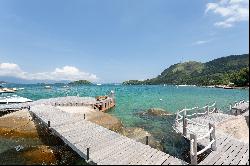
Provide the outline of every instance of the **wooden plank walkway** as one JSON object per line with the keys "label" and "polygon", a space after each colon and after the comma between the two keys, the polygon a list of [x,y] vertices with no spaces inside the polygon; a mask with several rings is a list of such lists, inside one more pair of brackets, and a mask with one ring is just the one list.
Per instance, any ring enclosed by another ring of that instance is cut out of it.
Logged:
{"label": "wooden plank walkway", "polygon": [[241,142],[231,137],[222,137],[220,142],[219,140],[217,143],[217,150],[210,153],[209,156],[204,159],[200,164],[201,165],[247,165],[247,164],[249,161],[249,144],[247,144],[243,142]]}
{"label": "wooden plank walkway", "polygon": [[241,102],[243,103],[239,103],[239,104],[232,107],[232,109],[243,110],[249,110],[249,102]]}
{"label": "wooden plank walkway", "polygon": [[231,107],[231,112],[232,114],[237,116],[238,115],[242,114],[248,111],[249,111],[249,101],[240,101],[239,103],[235,103],[235,105]]}
{"label": "wooden plank walkway", "polygon": [[39,121],[48,126],[48,121],[50,121],[50,128],[51,132],[58,136],[76,152],[85,159],[87,159],[87,148],[89,148],[89,162],[94,164],[103,165],[121,164],[122,165],[185,165],[189,164],[181,160],[163,152],[157,150],[149,146],[136,141],[126,137],[83,119],[83,117],[76,117],[57,108],[52,106],[44,105],[31,106],[30,112],[33,116],[39,119]]}
{"label": "wooden plank walkway", "polygon": [[[203,161],[198,164],[202,165],[249,165],[249,144],[247,143],[242,142],[232,137],[231,135],[220,132],[216,130],[215,129],[216,139],[216,144],[217,150],[213,151],[210,149],[206,151],[210,154],[203,160]],[[196,137],[201,137],[207,134],[209,130],[209,123],[215,124],[215,126],[221,122],[225,120],[230,120],[230,118],[234,118],[236,116],[219,113],[215,113],[198,117],[197,117],[190,119],[194,122],[205,125],[203,127],[199,125],[191,124],[191,122],[187,124],[188,127],[187,134],[186,138],[190,140],[190,134],[194,133],[198,136]],[[198,140],[198,145],[204,147],[210,142],[209,137],[206,139]],[[182,126],[179,126],[175,129],[182,134],[182,130],[183,130]]]}

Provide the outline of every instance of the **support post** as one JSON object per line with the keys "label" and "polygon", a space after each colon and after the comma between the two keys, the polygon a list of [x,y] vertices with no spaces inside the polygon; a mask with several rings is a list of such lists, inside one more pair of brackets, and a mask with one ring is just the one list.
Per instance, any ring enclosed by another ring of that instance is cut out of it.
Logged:
{"label": "support post", "polygon": [[216,143],[215,129],[215,125],[210,123],[209,124],[209,131],[212,127],[213,128],[212,132],[210,134],[210,143],[214,138],[215,142],[211,145],[211,149],[214,151],[216,151],[217,150]]}
{"label": "support post", "polygon": [[190,153],[191,165],[197,165],[197,136],[193,134],[190,134]]}
{"label": "support post", "polygon": [[86,159],[88,162],[89,158],[89,152],[90,148],[87,148],[87,159]]}
{"label": "support post", "polygon": [[150,137],[146,136],[146,145],[150,144],[149,143],[149,138]]}
{"label": "support post", "polygon": [[51,127],[50,122],[49,120],[48,123],[48,127]]}
{"label": "support post", "polygon": [[215,110],[214,113],[218,113],[217,103],[215,101],[214,110]]}
{"label": "support post", "polygon": [[218,108],[217,107],[213,108],[215,109],[214,113],[218,113]]}
{"label": "support post", "polygon": [[184,110],[183,121],[183,134],[186,138],[187,134],[187,123],[186,114],[186,110]]}
{"label": "support post", "polygon": [[84,121],[86,117],[84,113]]}
{"label": "support post", "polygon": [[179,110],[177,110],[175,123],[175,127],[178,127],[178,121],[177,123],[179,116],[178,118],[179,112]]}
{"label": "support post", "polygon": [[209,109],[207,104],[205,107],[205,111],[208,116],[209,114]]}

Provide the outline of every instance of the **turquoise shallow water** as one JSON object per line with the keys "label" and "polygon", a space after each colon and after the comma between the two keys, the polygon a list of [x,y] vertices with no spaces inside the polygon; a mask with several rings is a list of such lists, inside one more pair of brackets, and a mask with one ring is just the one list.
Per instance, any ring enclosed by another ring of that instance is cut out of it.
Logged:
{"label": "turquoise shallow water", "polygon": [[111,90],[115,90],[116,102],[116,107],[109,111],[109,113],[119,118],[126,127],[141,127],[148,131],[159,141],[164,145],[166,152],[177,155],[184,150],[181,141],[178,141],[174,132],[171,127],[173,122],[174,116],[171,116],[167,118],[159,117],[143,116],[137,113],[145,111],[151,108],[162,108],[170,113],[174,113],[179,109],[186,107],[203,106],[207,104],[211,104],[216,100],[218,108],[219,108],[225,112],[228,112],[230,103],[241,100],[249,100],[249,90],[231,90],[212,88],[188,87],[164,86],[160,85],[156,86],[133,86],[113,85],[91,86],[78,86],[67,88],[63,88],[63,85],[52,86],[52,89],[45,89],[43,85],[18,85],[9,85],[9,87],[24,88],[24,90],[18,90],[17,95],[35,100],[54,97],[65,96],[94,96],[92,97],[108,94]]}

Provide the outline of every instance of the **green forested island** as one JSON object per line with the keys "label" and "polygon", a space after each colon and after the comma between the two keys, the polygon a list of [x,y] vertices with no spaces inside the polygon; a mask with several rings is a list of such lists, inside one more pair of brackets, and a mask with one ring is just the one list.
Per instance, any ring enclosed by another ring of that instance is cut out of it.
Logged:
{"label": "green forested island", "polygon": [[244,54],[242,55],[233,55],[216,59],[205,63],[191,61],[172,65],[161,73],[160,75],[155,78],[142,81],[136,80],[131,80],[123,82],[124,85],[139,85],[143,84],[145,85],[168,84],[172,84],[179,85],[181,84],[207,86],[210,85],[227,85],[232,83],[236,86],[249,86],[249,54]]}
{"label": "green forested island", "polygon": [[69,85],[92,85],[92,83],[90,81],[86,80],[77,80],[79,81],[74,81],[69,83]]}

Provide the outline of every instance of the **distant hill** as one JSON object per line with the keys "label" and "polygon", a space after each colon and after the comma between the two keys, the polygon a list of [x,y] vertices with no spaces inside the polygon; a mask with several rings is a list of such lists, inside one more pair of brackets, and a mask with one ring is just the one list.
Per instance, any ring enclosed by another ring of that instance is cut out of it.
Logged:
{"label": "distant hill", "polygon": [[0,84],[4,84],[8,82],[2,81],[0,81]]}
{"label": "distant hill", "polygon": [[86,80],[80,80],[72,82],[68,83],[71,85],[92,85],[92,83],[90,81]]}
{"label": "distant hill", "polygon": [[[226,57],[219,58],[205,63],[191,61],[172,65],[161,73],[160,75],[155,78],[142,81],[134,80],[126,81],[122,84],[128,85],[151,84],[178,84],[201,85],[209,85],[228,84],[231,82],[238,84],[241,86],[244,84],[248,84],[249,80],[249,76],[246,75],[249,73],[249,54],[244,54],[242,55],[233,55]],[[234,78],[236,75],[241,79],[240,84]],[[241,77],[246,77],[242,78]]]}

